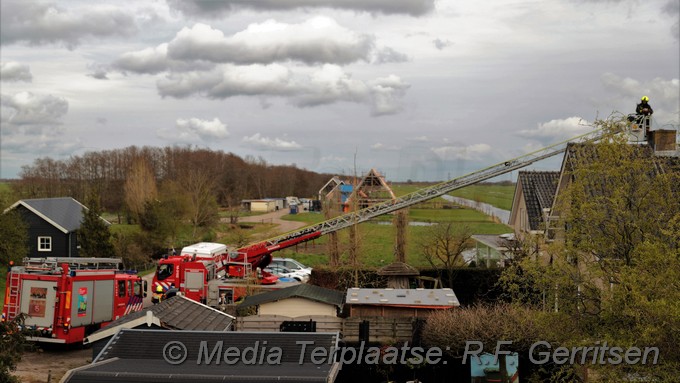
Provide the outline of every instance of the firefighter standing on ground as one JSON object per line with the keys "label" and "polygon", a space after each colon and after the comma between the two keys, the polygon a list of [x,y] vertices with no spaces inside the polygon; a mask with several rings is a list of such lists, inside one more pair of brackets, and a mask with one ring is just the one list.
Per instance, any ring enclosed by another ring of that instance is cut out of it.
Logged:
{"label": "firefighter standing on ground", "polygon": [[648,102],[650,98],[647,96],[643,96],[639,104],[637,105],[636,110],[637,118],[638,116],[637,122],[639,126],[644,125],[645,131],[646,136],[649,136],[651,115],[653,114],[653,110],[651,106]]}
{"label": "firefighter standing on ground", "polygon": [[156,290],[152,295],[152,303],[155,304],[160,303],[163,298],[164,292],[163,288],[161,285],[157,285]]}

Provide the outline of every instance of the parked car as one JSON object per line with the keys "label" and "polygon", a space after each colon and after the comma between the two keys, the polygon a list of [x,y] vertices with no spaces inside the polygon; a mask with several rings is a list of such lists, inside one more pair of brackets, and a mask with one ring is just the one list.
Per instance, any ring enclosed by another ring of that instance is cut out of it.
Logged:
{"label": "parked car", "polygon": [[294,259],[290,258],[273,258],[270,265],[282,266],[292,271],[300,272],[306,274],[307,276],[311,275],[312,269],[311,267],[306,266],[298,261]]}
{"label": "parked car", "polygon": [[302,271],[297,270],[291,270],[285,267],[280,265],[271,264],[263,270],[266,271],[279,277],[295,279],[296,280],[305,283],[309,280],[310,275]]}

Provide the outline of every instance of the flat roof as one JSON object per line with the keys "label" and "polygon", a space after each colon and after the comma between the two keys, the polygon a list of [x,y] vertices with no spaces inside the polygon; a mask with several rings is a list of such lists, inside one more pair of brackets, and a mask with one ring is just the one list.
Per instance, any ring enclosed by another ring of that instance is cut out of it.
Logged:
{"label": "flat roof", "polygon": [[425,306],[445,306],[452,307],[459,306],[460,304],[453,290],[449,288],[439,289],[391,289],[351,288],[347,290],[345,304],[358,305],[364,304],[373,305],[406,306],[410,307]]}

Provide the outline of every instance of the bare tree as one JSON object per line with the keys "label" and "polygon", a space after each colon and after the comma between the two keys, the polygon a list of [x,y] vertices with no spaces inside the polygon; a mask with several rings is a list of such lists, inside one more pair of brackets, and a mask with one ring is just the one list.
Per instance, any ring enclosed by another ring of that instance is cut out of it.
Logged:
{"label": "bare tree", "polygon": [[448,222],[432,226],[428,233],[422,238],[420,243],[423,255],[428,262],[436,269],[441,276],[442,270],[447,273],[449,284],[453,281],[455,271],[455,267],[464,265],[464,261],[462,255],[463,251],[471,247],[471,231],[466,227],[457,228],[454,223]]}
{"label": "bare tree", "polygon": [[124,186],[125,196],[125,201],[128,207],[137,220],[143,211],[145,202],[157,198],[158,192],[154,175],[146,160],[142,158],[138,158],[133,163]]}
{"label": "bare tree", "polygon": [[396,230],[395,247],[395,261],[398,262],[406,263],[406,252],[408,220],[408,209],[403,209],[396,212],[393,220],[394,226]]}

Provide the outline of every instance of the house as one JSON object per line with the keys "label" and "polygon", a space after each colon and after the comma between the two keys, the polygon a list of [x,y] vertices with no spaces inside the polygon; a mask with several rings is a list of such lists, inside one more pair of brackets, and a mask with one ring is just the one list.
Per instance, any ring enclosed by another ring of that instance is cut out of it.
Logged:
{"label": "house", "polygon": [[239,306],[239,311],[253,310],[255,315],[242,316],[237,319],[236,325],[237,331],[299,331],[338,332],[342,330],[342,319],[338,317],[342,310],[344,299],[344,292],[307,284],[294,286],[249,296]]}
{"label": "house", "polygon": [[535,234],[541,232],[545,229],[547,214],[552,206],[553,201],[557,188],[557,184],[560,177],[560,172],[556,171],[519,171],[518,178],[515,189],[509,223],[518,234],[526,233]]}
{"label": "house", "polygon": [[286,382],[306,382],[333,383],[342,365],[330,358],[319,361],[319,354],[332,355],[338,346],[338,333],[287,333],[283,332],[267,333],[204,331],[168,331],[152,329],[120,329],[90,364],[71,370],[61,379],[60,383],[121,382],[129,383],[154,382],[184,382],[203,383],[214,382],[263,383]]}
{"label": "house", "polygon": [[239,307],[244,308],[254,306],[258,306],[257,313],[260,315],[280,315],[292,318],[307,315],[316,315],[337,316],[341,310],[344,302],[344,293],[339,291],[308,284],[301,284],[294,286],[259,294],[249,296],[241,303]]}
{"label": "house", "polygon": [[91,334],[85,339],[83,343],[92,345],[94,359],[106,344],[119,330],[137,328],[194,331],[232,331],[232,323],[235,317],[180,295],[177,295],[157,304],[136,312],[128,314],[111,322],[105,327]]}
{"label": "house", "polygon": [[345,303],[350,317],[393,317],[426,318],[432,311],[451,309],[460,305],[455,293],[450,288],[438,289],[394,289],[350,288],[347,292]]}
{"label": "house", "polygon": [[241,202],[243,209],[253,212],[264,212],[264,213],[276,211],[283,208],[284,202],[286,200],[279,200],[273,199],[267,198],[269,199],[260,199],[244,200]]}
{"label": "house", "polygon": [[[69,197],[57,198],[25,199],[15,203],[4,211],[16,209],[28,226],[29,250],[29,257],[79,257],[78,230],[83,219],[83,213],[86,207],[74,199]],[[102,218],[107,225],[111,224]]]}

